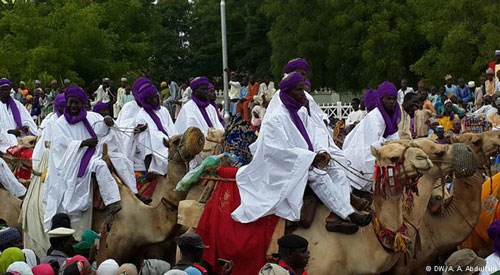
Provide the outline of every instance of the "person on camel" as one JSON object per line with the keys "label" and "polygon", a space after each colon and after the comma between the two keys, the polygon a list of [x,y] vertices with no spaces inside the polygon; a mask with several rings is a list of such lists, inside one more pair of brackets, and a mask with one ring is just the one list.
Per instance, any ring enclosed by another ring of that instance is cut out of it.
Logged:
{"label": "person on camel", "polygon": [[[371,146],[380,147],[383,142],[393,140],[399,140],[398,129],[398,125],[401,119],[401,109],[397,102],[397,89],[391,82],[385,81],[377,89],[375,101],[376,107],[366,115],[364,119],[348,134],[344,141],[343,148],[344,153],[351,163],[351,167],[358,171],[363,172],[358,174],[347,174],[353,188],[365,192],[371,192],[373,183],[372,180],[372,174],[375,168],[375,157],[373,156],[370,148]],[[365,102],[367,106],[373,104],[370,102]]]}
{"label": "person on camel", "polygon": [[109,132],[109,127],[115,123],[110,116],[103,119],[101,115],[91,112],[87,112],[83,104],[89,100],[84,90],[77,86],[70,86],[65,90],[66,108],[63,116],[59,117],[52,127],[53,134],[49,160],[49,165],[47,177],[44,183],[44,199],[43,204],[45,211],[44,224],[46,229],[51,228],[51,218],[58,213],[67,213],[71,218],[79,235],[91,225],[91,216],[88,211],[92,204],[92,193],[91,180],[94,173],[98,184],[100,193],[106,208],[107,219],[111,220],[116,213],[121,210],[121,200],[118,186],[111,174],[105,162],[101,159],[102,144],[97,137]]}
{"label": "person on camel", "polygon": [[241,204],[232,214],[233,219],[242,223],[252,222],[262,217],[273,214],[291,221],[298,221],[303,203],[304,190],[308,184],[322,202],[334,213],[328,230],[350,234],[355,233],[361,226],[365,226],[371,221],[370,216],[356,213],[350,203],[350,187],[343,170],[339,167],[329,166],[331,156],[329,149],[329,136],[323,129],[324,123],[320,120],[316,119],[310,110],[308,101],[304,91],[304,77],[298,72],[294,72],[287,75],[280,83],[280,90],[269,104],[267,113],[262,123],[258,140],[250,146],[253,156],[252,161],[239,169],[236,178],[241,198]]}

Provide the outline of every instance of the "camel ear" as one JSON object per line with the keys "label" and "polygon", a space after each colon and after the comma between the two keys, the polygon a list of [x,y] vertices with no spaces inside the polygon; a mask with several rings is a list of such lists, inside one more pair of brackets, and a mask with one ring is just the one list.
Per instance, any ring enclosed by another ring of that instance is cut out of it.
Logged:
{"label": "camel ear", "polygon": [[380,152],[376,147],[372,146],[370,146],[371,152],[373,156],[377,159],[380,159],[381,154],[380,153]]}

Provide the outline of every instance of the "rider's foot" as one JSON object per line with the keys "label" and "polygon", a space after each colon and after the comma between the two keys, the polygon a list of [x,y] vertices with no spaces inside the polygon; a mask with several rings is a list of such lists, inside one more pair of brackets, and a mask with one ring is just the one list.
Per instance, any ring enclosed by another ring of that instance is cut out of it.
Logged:
{"label": "rider's foot", "polygon": [[333,213],[330,213],[326,220],[326,229],[331,232],[336,232],[346,234],[353,234],[357,232],[359,228],[359,226],[350,221],[342,219],[342,218],[337,215]]}
{"label": "rider's foot", "polygon": [[369,210],[370,205],[370,201],[364,198],[360,197],[357,196],[351,193],[350,198],[350,202],[351,204],[356,210],[361,211],[365,211]]}
{"label": "rider's foot", "polygon": [[152,199],[148,198],[147,198],[143,196],[138,193],[134,195],[137,197],[135,198],[137,198],[145,204],[147,205],[151,203],[152,201]]}
{"label": "rider's foot", "polygon": [[349,214],[349,219],[354,223],[360,226],[365,226],[371,223],[372,218],[370,214],[359,214],[355,212],[350,215]]}

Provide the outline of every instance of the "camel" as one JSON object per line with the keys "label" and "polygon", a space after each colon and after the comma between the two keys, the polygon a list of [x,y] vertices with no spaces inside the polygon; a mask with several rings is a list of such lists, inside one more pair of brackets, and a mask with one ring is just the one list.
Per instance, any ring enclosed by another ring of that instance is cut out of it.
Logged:
{"label": "camel", "polygon": [[[410,146],[416,146],[424,151],[435,163],[434,168],[420,180],[418,185],[419,195],[415,197],[415,203],[411,213],[405,213],[405,219],[419,230],[421,248],[406,265],[404,259],[400,259],[398,263],[392,268],[390,273],[401,274],[426,274],[425,267],[438,255],[454,248],[469,235],[477,219],[480,207],[478,194],[481,180],[481,173],[477,171],[474,175],[467,174],[465,178],[455,179],[452,200],[445,213],[441,216],[432,215],[427,209],[428,202],[432,194],[436,182],[440,182],[441,177],[447,174],[451,171],[455,146],[464,146],[455,144],[447,146],[437,144],[427,139],[420,139],[409,142]],[[460,151],[462,158],[470,160],[469,166],[477,164],[473,152],[470,148]],[[468,151],[471,155],[465,155]]]}
{"label": "camel", "polygon": [[[372,224],[360,228],[358,232],[352,235],[330,232],[325,229],[325,219],[331,212],[322,204],[317,210],[314,221],[308,229],[300,228],[293,233],[305,238],[309,241],[310,259],[307,269],[310,274],[377,274],[388,270],[395,264],[399,257],[399,253],[382,246]],[[421,150],[417,148],[408,148],[400,144],[390,144],[377,149],[372,146],[372,154],[376,157],[378,166],[394,166],[401,161],[409,179],[415,178],[422,173],[426,173],[431,170],[433,166],[427,155]],[[388,192],[386,198],[375,194],[372,205],[375,214],[381,224],[394,233],[403,227],[403,208],[402,193],[392,194]],[[407,178],[401,174],[400,179],[403,183]],[[415,236],[409,236],[410,240]]]}
{"label": "camel", "polygon": [[22,201],[18,198],[14,196],[6,190],[0,187],[0,218],[6,221],[7,225],[18,228],[21,232],[22,227],[18,220],[21,208]]}
{"label": "camel", "polygon": [[[122,201],[122,210],[116,215],[107,239],[107,257],[112,258],[120,262],[137,261],[138,251],[148,246],[160,243],[171,237],[177,228],[177,210],[179,202],[188,194],[174,191],[176,184],[188,171],[188,163],[203,149],[204,135],[198,128],[191,127],[182,135],[173,136],[168,142],[169,148],[169,160],[166,177],[158,177],[159,182],[155,191],[155,195],[160,198],[158,202],[150,206],[143,204],[122,182],[114,172],[113,175],[119,184],[120,193]],[[104,221],[104,211],[95,210],[92,222],[95,231]]]}

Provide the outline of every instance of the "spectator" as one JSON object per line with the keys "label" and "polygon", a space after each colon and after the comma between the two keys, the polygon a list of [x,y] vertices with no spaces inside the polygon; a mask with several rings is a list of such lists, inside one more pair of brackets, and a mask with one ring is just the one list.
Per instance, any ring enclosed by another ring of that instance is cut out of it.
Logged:
{"label": "spectator", "polygon": [[68,79],[64,79],[63,82],[64,90],[71,85],[71,81]]}
{"label": "spectator", "polygon": [[182,94],[180,89],[177,83],[173,81],[169,78],[165,76],[165,81],[168,85],[169,93],[170,94],[166,101],[164,105],[169,111],[170,115],[172,119],[176,118],[178,114],[180,111]]}
{"label": "spectator", "polygon": [[426,92],[423,92],[420,97],[419,108],[419,109],[415,111],[414,120],[414,126],[415,136],[418,138],[423,137],[427,137],[429,133],[429,119],[436,115],[435,112],[434,112],[423,107],[425,101],[429,101],[426,96]]}
{"label": "spectator", "polygon": [[267,109],[263,107],[263,97],[261,96],[254,96],[253,100],[255,105],[252,109],[252,115],[251,124],[253,128],[254,126],[254,130],[258,131],[260,128],[261,123]]}
{"label": "spectator", "polygon": [[128,263],[124,263],[126,264],[122,264],[118,270],[117,274],[120,275],[137,275],[138,273],[137,269],[135,265]]}
{"label": "spectator", "polygon": [[118,263],[115,260],[111,259],[107,259],[99,265],[99,266],[96,273],[98,275],[116,275],[118,271],[119,267]]}
{"label": "spectator", "polygon": [[442,113],[444,110],[444,103],[447,99],[448,98],[444,95],[440,95],[440,99],[436,105],[435,108],[436,112],[438,115]]}
{"label": "spectator", "polygon": [[23,97],[25,97],[26,98],[30,93],[29,89],[27,88],[25,83],[24,81],[20,81],[18,91],[20,91],[22,93]]}
{"label": "spectator", "polygon": [[453,120],[458,119],[458,115],[453,112],[453,103],[449,99],[445,101],[444,106],[444,110],[438,120],[441,127],[442,125],[443,127],[445,132],[453,128]]}
{"label": "spectator", "polygon": [[437,90],[436,86],[431,86],[430,90],[431,92],[432,93],[428,95],[428,98],[431,102],[434,108],[436,108],[436,104],[440,101],[440,95],[438,93],[438,88]]}
{"label": "spectator", "polygon": [[401,82],[401,87],[399,91],[398,90],[398,95],[397,100],[400,105],[402,105],[404,100],[405,95],[409,93],[413,93],[414,91],[412,87],[408,87],[408,83],[406,79],[402,79]]}
{"label": "spectator", "polygon": [[116,102],[113,106],[113,113],[115,118],[118,117],[118,114],[122,106],[121,103],[121,99],[125,92],[127,85],[127,78],[123,77],[120,79],[121,85],[119,89],[118,87],[117,94]]}
{"label": "spectator", "polygon": [[436,118],[433,118],[429,119],[429,124],[428,137],[432,138],[433,137],[435,136],[436,129],[439,125],[439,123],[437,119]]}
{"label": "spectator", "polygon": [[103,78],[102,83],[94,93],[95,97],[95,99],[92,103],[92,105],[94,105],[98,102],[109,103],[111,100],[110,89],[111,91],[111,85],[110,87],[111,82],[109,78]]}
{"label": "spectator", "polygon": [[452,122],[453,128],[445,132],[445,136],[448,141],[452,140],[451,139],[451,137],[455,137],[462,133],[461,122],[459,119],[457,119]]}
{"label": "spectator", "polygon": [[148,259],[143,261],[140,272],[141,275],[150,275],[163,274],[168,271],[169,271],[171,267],[169,263],[162,260],[152,259]]}
{"label": "spectator", "polygon": [[0,253],[5,250],[11,247],[16,247],[21,248],[22,246],[22,242],[21,235],[17,228],[13,227],[5,227],[0,230]]}
{"label": "spectator", "polygon": [[160,85],[161,90],[160,93],[160,98],[162,105],[166,103],[166,101],[170,96],[170,91],[167,82],[163,81]]}
{"label": "spectator", "polygon": [[232,116],[236,115],[237,107],[237,102],[239,101],[241,88],[242,88],[241,84],[237,81],[237,77],[235,72],[231,72],[231,74],[229,84],[230,88],[229,92],[230,108],[230,112],[231,116]]}
{"label": "spectator", "polygon": [[420,97],[421,102],[422,100],[422,105],[423,109],[425,109],[431,111],[435,116],[436,112],[436,111],[432,103],[428,98],[428,94],[426,91],[422,91],[418,93]]}
{"label": "spectator", "polygon": [[78,261],[73,263],[66,267],[63,273],[63,275],[93,275],[94,273],[91,266],[89,262],[85,261]]}
{"label": "spectator", "polygon": [[353,109],[353,111],[349,113],[345,123],[346,128],[349,129],[350,126],[354,126],[362,120],[366,114],[366,111],[360,110],[359,106],[360,104],[360,99],[358,98],[353,98],[351,101],[351,106]]}
{"label": "spectator", "polygon": [[274,95],[275,91],[276,91],[274,87],[274,82],[272,82],[270,77],[269,75],[265,75],[263,83],[261,83],[259,88],[258,95],[262,96],[263,98],[266,102],[269,102]]}
{"label": "spectator", "polygon": [[16,89],[16,92],[14,94],[14,99],[15,99],[20,102],[22,102],[22,101],[24,98],[24,96],[21,90],[20,89]]}
{"label": "spectator", "polygon": [[500,116],[498,113],[498,105],[500,105],[500,99],[497,99],[494,105],[496,106],[495,110],[490,110],[487,119],[492,125],[495,131],[496,130],[500,129]]}
{"label": "spectator", "polygon": [[443,93],[447,96],[448,100],[453,95],[457,95],[457,86],[453,84],[453,79],[451,75],[446,75],[445,78],[446,83],[444,87],[445,88],[445,92]]}
{"label": "spectator", "polygon": [[472,102],[472,95],[470,90],[469,89],[469,88],[465,83],[463,78],[459,78],[458,81],[457,92],[457,96],[459,104],[466,109],[467,109],[467,104],[470,102]]}
{"label": "spectator", "polygon": [[130,86],[127,86],[123,94],[120,98],[120,108],[123,108],[124,105],[129,102],[134,100],[134,96],[132,95]]}
{"label": "spectator", "polygon": [[280,259],[278,265],[287,270],[290,274],[303,275],[307,274],[305,268],[307,265],[310,256],[308,249],[308,244],[307,240],[297,235],[291,234],[284,236],[278,240],[278,252]]}
{"label": "spectator", "polygon": [[21,249],[16,247],[10,247],[3,251],[0,258],[0,274],[4,274],[7,270],[10,265],[15,262],[24,262],[24,255]]}
{"label": "spectator", "polygon": [[[53,260],[58,262],[61,267],[66,259],[74,255],[74,250],[73,246],[76,242],[73,236],[75,230],[70,228],[64,227],[58,227],[48,232],[50,238],[49,240],[52,247],[52,251],[45,257],[40,259],[40,264],[48,263]],[[55,223],[55,219],[53,222]]]}
{"label": "spectator", "polygon": [[444,135],[444,127],[440,125],[438,127],[437,125],[435,132],[436,138],[436,142],[439,144],[447,144],[448,142]]}
{"label": "spectator", "polygon": [[242,98],[240,98],[237,108],[238,113],[242,114],[244,118],[245,121],[250,122],[249,109],[249,105],[254,96],[257,95],[259,87],[259,83],[255,81],[255,80],[254,76],[250,75],[249,78],[248,89],[248,93],[246,97]]}
{"label": "spectator", "polygon": [[[492,69],[493,72],[496,76],[496,72],[500,70],[500,50],[495,50],[495,60],[489,63],[488,66],[488,67]],[[498,81],[500,79],[495,79],[495,81]]]}
{"label": "spectator", "polygon": [[477,274],[479,269],[484,269],[486,262],[485,260],[479,257],[470,249],[462,249],[453,253],[445,262],[446,270],[448,271],[443,272],[443,275],[461,274],[464,275],[472,275]]}
{"label": "spectator", "polygon": [[493,70],[490,67],[486,72],[486,78],[485,85],[486,95],[491,95],[495,94],[495,83]]}
{"label": "spectator", "polygon": [[7,272],[13,273],[16,272],[21,275],[33,275],[31,268],[26,262],[22,261],[17,261],[13,263],[7,268]]}
{"label": "spectator", "polygon": [[32,110],[33,104],[33,96],[29,94],[29,95],[26,96],[25,106],[29,114],[30,112],[30,115]]}
{"label": "spectator", "polygon": [[33,268],[32,269],[33,274],[36,275],[55,275],[55,274],[54,270],[50,264],[42,264],[38,265]]}

